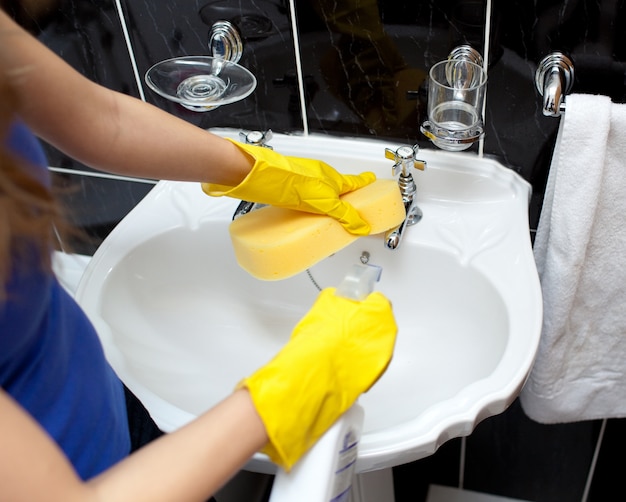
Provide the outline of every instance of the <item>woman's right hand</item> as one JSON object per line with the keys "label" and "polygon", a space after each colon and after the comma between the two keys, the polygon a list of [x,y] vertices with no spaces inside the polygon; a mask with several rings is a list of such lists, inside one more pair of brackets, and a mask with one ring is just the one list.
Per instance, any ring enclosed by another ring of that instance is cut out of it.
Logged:
{"label": "woman's right hand", "polygon": [[359,302],[337,296],[333,287],[322,291],[312,308],[296,326],[290,340],[269,363],[241,382],[239,386],[247,388],[268,434],[269,442],[263,450],[275,463],[288,470],[356,400],[360,394],[368,390],[385,371],[392,357],[397,329],[390,302],[379,292],[372,293],[364,300]]}

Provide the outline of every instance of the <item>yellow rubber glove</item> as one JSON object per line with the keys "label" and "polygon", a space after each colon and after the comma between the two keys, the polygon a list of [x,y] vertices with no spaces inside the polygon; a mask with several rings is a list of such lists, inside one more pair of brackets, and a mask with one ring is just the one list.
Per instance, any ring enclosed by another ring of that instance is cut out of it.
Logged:
{"label": "yellow rubber glove", "polygon": [[287,471],[356,400],[360,394],[368,390],[385,371],[392,357],[397,330],[390,303],[381,293],[376,292],[359,302],[336,296],[333,287],[322,291],[312,308],[295,327],[290,340],[270,362],[239,384],[238,388],[247,388],[267,431],[269,442],[262,451]]}
{"label": "yellow rubber glove", "polygon": [[373,173],[368,172],[357,175],[342,175],[323,161],[284,156],[268,148],[244,144],[230,139],[239,148],[254,159],[253,168],[242,182],[235,187],[206,183],[202,185],[204,192],[211,196],[227,196],[243,200],[318,214],[325,214],[339,221],[349,233],[359,235],[368,235],[370,226],[351,205],[340,200],[339,196],[372,183],[376,178]]}

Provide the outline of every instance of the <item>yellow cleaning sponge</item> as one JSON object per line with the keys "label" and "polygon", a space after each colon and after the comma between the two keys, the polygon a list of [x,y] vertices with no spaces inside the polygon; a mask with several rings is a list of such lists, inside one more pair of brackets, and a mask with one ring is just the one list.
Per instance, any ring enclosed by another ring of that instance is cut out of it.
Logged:
{"label": "yellow cleaning sponge", "polygon": [[[267,280],[278,280],[287,278],[301,272],[356,240],[358,236],[349,233],[337,221],[330,217],[270,206],[268,206],[240,217],[232,222],[229,229],[237,261],[242,268],[258,279]],[[373,183],[357,190],[344,194],[341,198],[353,205],[360,214],[371,226],[371,234],[383,232],[400,224],[405,217],[405,210],[397,182],[388,180],[377,180]]]}

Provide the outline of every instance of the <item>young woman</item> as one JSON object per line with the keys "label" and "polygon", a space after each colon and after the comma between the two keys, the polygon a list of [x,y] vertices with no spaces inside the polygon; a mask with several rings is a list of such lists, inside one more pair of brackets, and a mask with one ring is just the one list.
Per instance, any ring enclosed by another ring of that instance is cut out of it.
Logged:
{"label": "young woman", "polygon": [[[371,182],[374,175],[344,176],[319,161],[295,159],[220,138],[135,99],[98,86],[78,74],[0,11],[0,362],[0,499],[15,501],[184,501],[205,500],[260,449],[288,470],[356,399],[378,379],[392,358],[396,327],[389,302],[378,292],[359,303],[336,297],[331,289],[323,291],[309,312],[295,328],[291,339],[273,360],[243,381],[228,398],[184,428],[159,438],[132,454],[123,385],[106,362],[95,331],[76,303],[68,296],[51,272],[50,253],[54,243],[52,230],[66,227],[50,190],[45,158],[32,132],[91,167],[143,177],[198,181],[209,195],[224,195],[329,215],[339,220],[350,233],[366,234],[369,228],[352,207],[341,202],[338,195]],[[277,184],[283,188],[278,194],[266,187]]]}

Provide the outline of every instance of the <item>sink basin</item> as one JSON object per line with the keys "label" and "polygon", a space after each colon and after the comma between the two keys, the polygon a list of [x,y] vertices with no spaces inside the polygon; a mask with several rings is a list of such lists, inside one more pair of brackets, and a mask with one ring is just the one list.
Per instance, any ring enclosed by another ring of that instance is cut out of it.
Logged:
{"label": "sink basin", "polygon": [[[312,305],[320,287],[337,286],[351,265],[365,261],[383,268],[377,287],[392,301],[399,328],[395,354],[389,369],[373,388],[358,400],[366,412],[356,471],[360,473],[387,468],[431,455],[445,440],[470,434],[480,420],[501,412],[516,398],[531,368],[537,348],[541,326],[541,293],[531,248],[527,215],[530,187],[522,178],[494,161],[467,154],[427,151],[418,154],[429,163],[426,171],[415,174],[423,220],[408,229],[398,250],[385,250],[382,235],[365,236],[305,272],[283,281],[265,282],[254,278],[237,266],[227,230],[238,200],[206,197],[196,183],[160,182],[108,237],[91,260],[78,287],[77,298],[98,329],[110,363],[128,386],[143,400],[156,422],[166,431],[175,430],[226,396],[239,380],[269,360],[288,339],[294,325]],[[400,146],[373,140],[343,139],[320,136],[276,136],[271,142],[276,151],[290,155],[321,158],[345,173],[373,170],[380,179],[391,176],[391,163],[384,158],[384,149]],[[275,467],[259,453],[246,466],[252,471],[273,472]],[[237,131],[219,130],[222,135],[237,138]]]}

